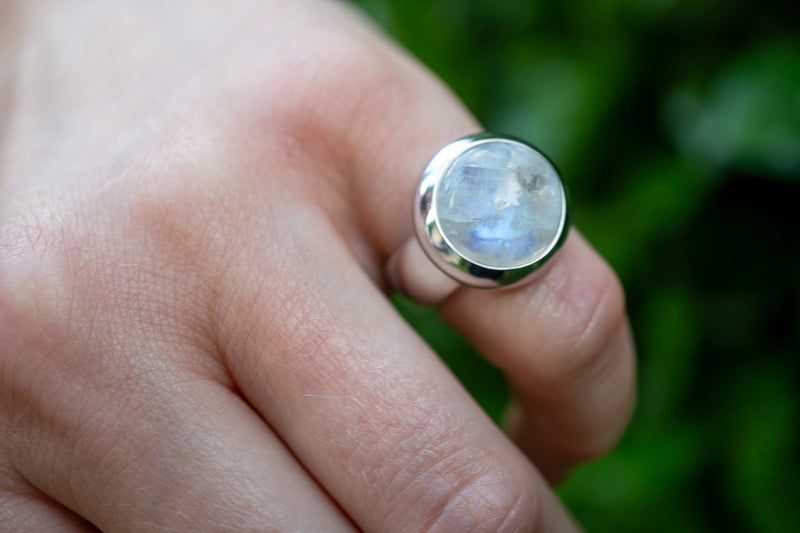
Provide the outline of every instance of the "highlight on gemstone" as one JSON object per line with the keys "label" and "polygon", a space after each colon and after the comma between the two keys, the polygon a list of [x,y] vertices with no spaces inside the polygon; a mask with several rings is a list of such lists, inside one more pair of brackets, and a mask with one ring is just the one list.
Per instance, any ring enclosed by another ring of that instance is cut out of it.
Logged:
{"label": "highlight on gemstone", "polygon": [[563,188],[556,170],[541,154],[523,143],[504,139],[496,139],[479,143],[467,149],[454,160],[441,177],[434,193],[434,202],[440,231],[453,249],[470,262],[487,268],[502,269],[518,268],[532,264],[546,255],[559,238],[563,222],[565,205]]}

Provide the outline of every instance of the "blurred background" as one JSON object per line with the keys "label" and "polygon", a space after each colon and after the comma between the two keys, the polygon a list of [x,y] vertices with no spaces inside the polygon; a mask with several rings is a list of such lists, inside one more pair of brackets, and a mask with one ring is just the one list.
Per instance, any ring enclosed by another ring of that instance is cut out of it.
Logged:
{"label": "blurred background", "polygon": [[[357,0],[373,18],[447,82],[489,129],[519,135],[541,148],[557,163],[572,194],[575,223],[616,269],[625,285],[639,352],[639,404],[633,422],[618,448],[605,458],[576,470],[558,491],[589,532],[800,531],[800,149],[800,3],[787,1],[663,0]],[[398,298],[395,303],[432,344],[496,421],[509,398],[503,379],[428,310]]]}

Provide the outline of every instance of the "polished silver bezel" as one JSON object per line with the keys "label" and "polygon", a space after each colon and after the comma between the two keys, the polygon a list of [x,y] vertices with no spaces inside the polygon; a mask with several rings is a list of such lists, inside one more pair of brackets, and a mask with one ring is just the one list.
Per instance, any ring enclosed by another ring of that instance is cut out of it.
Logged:
{"label": "polished silver bezel", "polygon": [[480,144],[495,141],[502,141],[521,144],[542,156],[555,169],[551,162],[537,149],[525,141],[510,136],[483,132],[459,139],[445,146],[434,156],[424,171],[417,192],[414,210],[415,232],[422,248],[431,261],[443,272],[462,284],[479,288],[501,288],[520,284],[531,279],[533,274],[557,251],[566,238],[569,226],[568,201],[566,190],[561,181],[562,216],[558,233],[544,253],[529,263],[514,268],[502,269],[487,266],[468,259],[459,253],[451,244],[441,230],[436,207],[436,197],[439,183],[456,159],[466,151]]}

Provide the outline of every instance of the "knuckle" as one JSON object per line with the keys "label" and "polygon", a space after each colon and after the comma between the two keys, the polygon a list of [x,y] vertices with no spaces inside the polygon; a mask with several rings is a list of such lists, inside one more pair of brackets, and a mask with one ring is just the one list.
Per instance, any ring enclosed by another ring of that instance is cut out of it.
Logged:
{"label": "knuckle", "polygon": [[131,232],[129,215],[122,213],[110,213],[104,221],[89,209],[72,209],[65,207],[56,210],[34,209],[0,225],[0,329],[9,341],[0,349],[4,364],[15,365],[29,359],[20,354],[39,354],[44,361],[81,354],[85,358],[94,355],[117,353],[137,328],[147,327],[151,338],[161,340],[172,335],[186,335],[196,332],[195,319],[199,319],[198,296],[185,296],[191,279],[188,271],[169,259],[156,260],[150,246],[141,246],[145,240]]}
{"label": "knuckle", "polygon": [[534,531],[539,520],[541,509],[538,492],[531,481],[524,482],[517,479],[512,479],[511,473],[500,470],[488,471],[456,489],[443,503],[437,515],[426,530],[432,532],[466,531],[475,532],[507,532]]}
{"label": "knuckle", "polygon": [[591,274],[584,277],[566,276],[552,289],[555,293],[553,314],[556,326],[551,330],[553,350],[553,356],[543,368],[551,382],[561,384],[568,382],[580,383],[595,377],[617,361],[611,360],[618,355],[605,349],[618,337],[626,322],[625,298],[621,284],[615,273],[602,260],[586,268]]}
{"label": "knuckle", "polygon": [[128,242],[139,244],[139,249],[153,252],[150,258],[153,262],[166,262],[171,265],[187,267],[203,264],[202,258],[216,252],[210,246],[219,245],[235,235],[221,235],[221,229],[228,226],[218,223],[231,213],[242,211],[228,208],[234,194],[232,187],[226,188],[222,182],[198,167],[208,162],[204,156],[185,153],[181,155],[170,155],[172,159],[155,168],[143,168],[135,190],[128,193],[124,209],[125,220],[121,229],[128,237]]}
{"label": "knuckle", "polygon": [[383,101],[389,91],[395,96],[402,95],[408,84],[389,48],[382,43],[363,35],[344,35],[339,32],[322,32],[315,34],[314,40],[304,43],[291,57],[293,69],[302,71],[305,75],[292,77],[282,86],[275,86],[273,77],[268,80],[273,94],[277,91],[284,99],[269,98],[264,100],[270,111],[285,111],[290,119],[284,123],[293,128],[315,122],[328,122],[331,127],[341,128],[349,115],[367,99],[377,96]]}
{"label": "knuckle", "polygon": [[376,530],[383,531],[398,529],[412,531],[445,532],[456,531],[489,532],[533,531],[540,521],[541,507],[541,494],[532,476],[528,475],[527,469],[476,444],[454,447],[450,438],[438,445],[429,442],[410,458],[383,463],[390,468],[396,468],[399,463],[403,465],[399,472],[384,472],[379,477],[392,479],[384,491],[385,496],[381,503],[385,520]]}
{"label": "knuckle", "polygon": [[[349,171],[361,162],[351,160],[349,147],[363,145],[365,140],[375,144],[389,134],[389,126],[395,130],[408,122],[409,109],[417,109],[415,102],[425,98],[423,69],[412,68],[394,48],[370,33],[355,31],[347,34],[337,30],[325,30],[323,26],[315,33],[314,38],[295,46],[292,54],[286,57],[287,64],[279,62],[266,68],[253,89],[258,96],[252,100],[259,102],[243,120],[257,136],[269,136],[263,146],[273,147],[285,157],[288,153],[298,163],[327,165],[321,170]],[[288,71],[297,72],[296,76],[287,77],[279,74]],[[303,157],[313,153],[313,158]]]}

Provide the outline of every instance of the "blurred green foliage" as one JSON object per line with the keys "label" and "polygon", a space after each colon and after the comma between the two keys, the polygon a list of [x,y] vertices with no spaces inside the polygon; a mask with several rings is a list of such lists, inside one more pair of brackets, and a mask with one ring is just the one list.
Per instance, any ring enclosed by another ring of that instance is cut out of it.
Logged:
{"label": "blurred green foliage", "polygon": [[[800,531],[800,304],[800,3],[786,1],[734,2],[717,0],[362,0],[356,2],[451,86],[488,128],[521,136],[539,146],[557,162],[572,193],[576,224],[617,270],[625,284],[639,351],[639,402],[636,416],[618,448],[605,458],[576,470],[559,492],[589,532]],[[498,420],[508,395],[501,376],[488,366],[429,310],[399,299],[396,304],[436,348],[490,414]]]}

